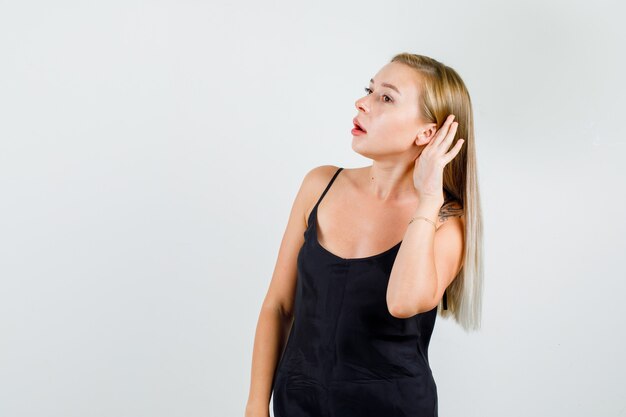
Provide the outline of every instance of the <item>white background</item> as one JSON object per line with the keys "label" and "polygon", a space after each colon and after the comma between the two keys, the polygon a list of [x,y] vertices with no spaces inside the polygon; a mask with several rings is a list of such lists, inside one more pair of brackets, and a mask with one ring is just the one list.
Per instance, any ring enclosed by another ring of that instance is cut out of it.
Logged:
{"label": "white background", "polygon": [[405,51],[428,55],[456,69],[467,84],[474,104],[478,165],[485,226],[485,287],[482,331],[467,335],[456,323],[438,318],[428,354],[438,387],[440,416],[626,416],[624,340],[626,275],[623,264],[626,248],[624,144],[625,31],[618,1],[429,2],[415,1],[277,2],[157,1],[45,2],[0,0],[0,414],[4,417],[242,416],[248,394],[254,331],[292,203],[305,172],[324,164],[355,168],[371,163],[351,150],[353,106],[371,77],[397,53]]}

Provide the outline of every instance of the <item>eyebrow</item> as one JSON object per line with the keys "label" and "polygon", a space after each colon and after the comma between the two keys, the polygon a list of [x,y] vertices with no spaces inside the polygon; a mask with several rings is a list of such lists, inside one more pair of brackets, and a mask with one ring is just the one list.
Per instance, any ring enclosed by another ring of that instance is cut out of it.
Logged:
{"label": "eyebrow", "polygon": [[[400,95],[401,95],[400,90],[399,92],[398,88],[391,84],[387,83],[381,83],[381,86],[390,88],[394,90]],[[370,83],[374,84],[374,80],[372,79],[370,79]]]}

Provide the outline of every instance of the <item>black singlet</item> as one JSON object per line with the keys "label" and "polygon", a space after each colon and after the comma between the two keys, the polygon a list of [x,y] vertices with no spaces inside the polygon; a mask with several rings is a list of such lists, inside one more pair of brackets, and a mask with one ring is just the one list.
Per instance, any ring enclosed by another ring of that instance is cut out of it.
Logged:
{"label": "black singlet", "polygon": [[437,313],[437,308],[405,319],[396,318],[389,313],[386,304],[386,290],[392,266],[401,242],[381,253],[363,258],[341,258],[322,247],[317,238],[317,207],[343,167],[339,168],[332,178],[309,215],[308,226],[304,234],[305,241],[298,254],[296,295],[293,325],[283,353],[278,364],[272,385],[274,417],[438,417],[437,387],[428,362],[428,348]]}

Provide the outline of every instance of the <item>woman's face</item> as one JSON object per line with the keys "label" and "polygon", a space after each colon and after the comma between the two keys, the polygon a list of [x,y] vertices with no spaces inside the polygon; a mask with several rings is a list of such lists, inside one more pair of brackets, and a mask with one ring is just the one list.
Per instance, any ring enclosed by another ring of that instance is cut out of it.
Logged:
{"label": "woman's face", "polygon": [[366,95],[356,101],[355,105],[358,111],[356,119],[359,125],[367,132],[353,135],[352,148],[358,153],[370,158],[393,154],[404,154],[410,149],[416,150],[416,139],[426,140],[421,144],[426,144],[435,132],[436,123],[423,123],[418,106],[419,98],[419,73],[405,64],[393,62],[384,66],[374,77],[367,87]]}

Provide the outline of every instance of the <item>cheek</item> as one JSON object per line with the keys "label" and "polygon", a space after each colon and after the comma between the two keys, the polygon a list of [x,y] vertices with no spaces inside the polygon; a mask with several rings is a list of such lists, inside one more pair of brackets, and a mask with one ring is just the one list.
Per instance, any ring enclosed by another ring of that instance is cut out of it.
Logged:
{"label": "cheek", "polygon": [[402,112],[396,113],[387,113],[377,118],[375,122],[369,126],[368,133],[370,133],[370,138],[375,138],[382,143],[392,144],[399,148],[403,148],[412,143],[415,135],[415,122],[412,115]]}
{"label": "cheek", "polygon": [[417,125],[414,114],[410,113],[411,114],[405,114],[398,118],[396,122],[396,133],[399,138],[403,138],[404,141],[408,140],[410,141],[414,139],[417,134]]}
{"label": "cheek", "polygon": [[382,136],[396,136],[407,130],[406,118],[399,115],[389,114],[385,117],[378,120],[374,127],[378,133]]}
{"label": "cheek", "polygon": [[414,135],[414,128],[412,122],[407,120],[404,118],[399,118],[394,120],[387,124],[384,134],[389,141],[393,141],[395,143],[402,144],[408,141],[410,142]]}

